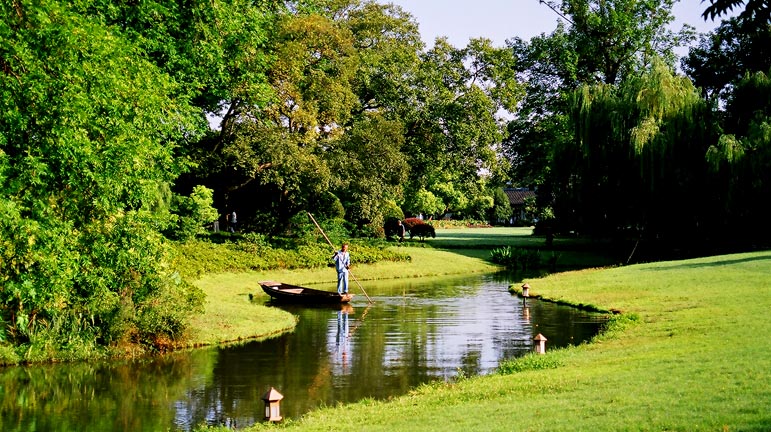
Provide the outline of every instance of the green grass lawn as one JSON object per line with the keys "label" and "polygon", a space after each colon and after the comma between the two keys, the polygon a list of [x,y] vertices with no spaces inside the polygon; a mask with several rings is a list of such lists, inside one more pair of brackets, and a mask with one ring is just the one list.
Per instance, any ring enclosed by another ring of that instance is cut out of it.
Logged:
{"label": "green grass lawn", "polygon": [[494,227],[492,228],[458,228],[436,229],[436,238],[427,238],[424,242],[432,247],[453,250],[457,253],[488,257],[491,249],[503,247],[540,250],[544,261],[555,255],[557,267],[562,269],[571,268],[582,268],[615,265],[625,261],[634,245],[623,245],[615,244],[605,241],[599,241],[573,237],[555,237],[551,245],[547,246],[545,236],[533,236],[533,227]]}
{"label": "green grass lawn", "polygon": [[583,346],[549,351],[543,356],[530,355],[516,361],[526,365],[521,372],[459,380],[459,382],[430,385],[389,401],[363,401],[357,404],[321,409],[279,426],[256,424],[252,430],[277,428],[308,431],[348,430],[399,431],[406,430],[515,431],[771,431],[771,318],[771,251],[620,267],[566,272],[528,281],[532,294],[564,302],[620,310],[627,323]]}
{"label": "green grass lawn", "polygon": [[[566,303],[620,311],[610,329],[587,345],[550,351],[543,355],[530,355],[503,363],[505,373],[425,386],[388,401],[366,400],[355,404],[319,409],[299,419],[275,425],[257,424],[249,430],[277,429],[315,431],[341,430],[412,431],[767,431],[771,428],[771,323],[771,251],[565,272],[528,280],[531,295]],[[425,241],[435,247],[443,240],[448,250],[397,245],[412,256],[410,262],[354,265],[354,275],[366,286],[367,280],[469,273],[494,270],[485,245],[519,245],[540,241],[513,229],[468,229],[460,230],[438,230],[438,238]],[[334,272],[328,269],[214,275],[203,278],[198,284],[211,295],[206,314],[215,313],[232,321],[215,340],[238,340],[231,329],[244,328],[243,339],[254,335],[256,318],[266,308],[248,301],[248,294],[262,296],[256,281],[270,279],[300,284],[334,284]],[[565,244],[562,250],[581,248]],[[219,323],[212,319],[205,327]]]}

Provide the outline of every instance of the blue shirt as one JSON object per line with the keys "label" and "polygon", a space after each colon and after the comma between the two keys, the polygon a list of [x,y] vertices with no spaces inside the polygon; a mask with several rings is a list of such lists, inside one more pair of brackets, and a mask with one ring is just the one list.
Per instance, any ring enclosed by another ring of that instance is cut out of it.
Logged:
{"label": "blue shirt", "polygon": [[348,271],[347,269],[350,264],[350,257],[349,252],[343,252],[342,250],[337,252],[333,258],[335,262],[335,266],[338,273],[343,273]]}

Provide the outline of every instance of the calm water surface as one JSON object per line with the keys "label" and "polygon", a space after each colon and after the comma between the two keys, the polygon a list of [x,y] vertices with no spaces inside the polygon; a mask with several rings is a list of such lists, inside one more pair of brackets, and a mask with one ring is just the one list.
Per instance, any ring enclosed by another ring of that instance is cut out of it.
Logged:
{"label": "calm water surface", "polygon": [[384,283],[362,282],[374,303],[370,306],[355,283],[351,287],[359,293],[349,307],[311,308],[276,305],[300,316],[295,332],[277,338],[233,347],[204,349],[143,361],[0,368],[0,431],[131,431],[189,430],[200,423],[244,427],[263,420],[264,402],[260,399],[271,386],[285,395],[280,407],[283,417],[296,418],[316,407],[370,398],[381,399],[403,394],[425,382],[454,379],[460,372],[468,376],[491,373],[501,360],[523,355],[533,349],[532,337],[541,332],[548,340],[546,349],[581,343],[596,334],[606,317],[529,299],[526,305],[506,289],[517,280],[498,274],[467,277],[394,281]]}

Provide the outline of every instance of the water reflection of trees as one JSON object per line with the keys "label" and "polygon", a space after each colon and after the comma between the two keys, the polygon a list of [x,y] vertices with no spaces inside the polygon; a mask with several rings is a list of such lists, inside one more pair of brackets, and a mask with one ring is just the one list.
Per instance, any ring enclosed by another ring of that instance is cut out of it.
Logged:
{"label": "water reflection of trees", "polygon": [[593,315],[563,306],[530,300],[526,303],[505,291],[511,278],[488,277],[440,278],[422,283],[411,281],[400,286],[368,283],[367,290],[377,303],[369,306],[360,302],[346,308],[282,307],[300,317],[296,332],[268,340],[219,349],[198,350],[165,358],[125,364],[80,364],[10,368],[0,371],[0,425],[4,431],[51,430],[143,430],[190,429],[200,422],[241,428],[262,420],[264,406],[260,397],[272,386],[285,396],[280,409],[285,418],[296,418],[317,407],[367,398],[383,399],[406,392],[424,382],[450,378],[461,370],[467,376],[482,373],[498,361],[531,351],[533,336],[541,331],[549,340],[547,349],[591,338],[599,325]]}
{"label": "water reflection of trees", "polygon": [[82,363],[5,368],[0,371],[0,426],[3,431],[24,431],[35,430],[58,431],[95,431],[118,430],[146,431],[167,429],[174,422],[174,411],[168,408],[190,388],[190,362],[170,358],[139,362],[113,363]]}

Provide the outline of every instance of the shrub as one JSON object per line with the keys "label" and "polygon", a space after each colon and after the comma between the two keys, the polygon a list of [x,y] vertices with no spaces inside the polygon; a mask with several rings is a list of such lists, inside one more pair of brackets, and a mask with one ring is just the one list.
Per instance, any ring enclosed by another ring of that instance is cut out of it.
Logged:
{"label": "shrub", "polygon": [[428,221],[436,229],[441,229],[452,228],[450,229],[468,228],[484,226],[489,226],[486,221],[477,220],[469,219],[458,219],[456,220],[442,219]]}
{"label": "shrub", "polygon": [[204,234],[206,231],[206,225],[210,224],[218,219],[218,212],[213,206],[213,191],[205,186],[196,185],[189,197],[178,195],[172,196],[171,210],[176,216],[176,222],[166,234],[171,238],[182,240],[188,240],[199,234]]}
{"label": "shrub", "polygon": [[[384,237],[388,240],[393,240],[398,239],[399,235],[399,229],[398,222],[402,219],[393,217],[387,219],[384,225],[383,229],[384,233]],[[404,230],[408,230],[405,223],[404,225]]]}
{"label": "shrub", "polygon": [[410,230],[410,239],[416,236],[420,238],[421,241],[423,241],[425,237],[429,237],[435,238],[436,236],[435,230],[433,226],[428,224],[422,223],[421,224],[417,224],[413,226]]}
{"label": "shrub", "polygon": [[8,344],[4,343],[0,343],[0,366],[5,366],[17,364],[21,361],[21,358],[16,351],[14,347]]}
{"label": "shrub", "polygon": [[147,297],[137,305],[136,329],[139,342],[161,352],[165,351],[173,345],[173,341],[181,336],[186,327],[188,318],[194,313],[203,313],[203,305],[205,296],[201,290],[193,285],[180,280],[177,285],[169,284]]}
{"label": "shrub", "polygon": [[414,218],[407,218],[403,220],[403,223],[408,231],[410,231],[413,227],[417,225],[425,224],[427,223],[423,220],[418,218],[412,217]]}
{"label": "shrub", "polygon": [[540,250],[517,248],[506,247],[496,248],[491,251],[491,262],[503,265],[510,269],[515,270],[519,269],[524,270],[532,270],[541,268]]}

